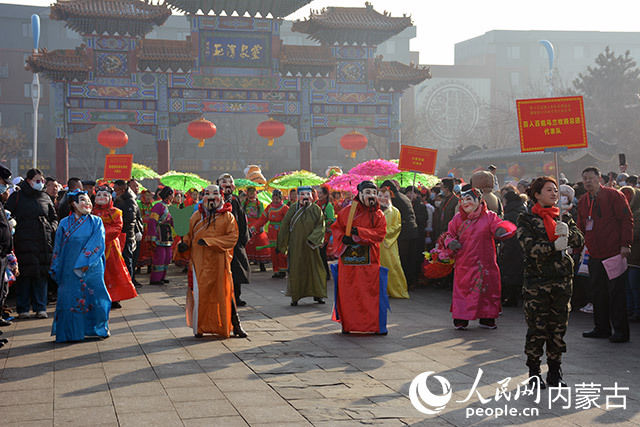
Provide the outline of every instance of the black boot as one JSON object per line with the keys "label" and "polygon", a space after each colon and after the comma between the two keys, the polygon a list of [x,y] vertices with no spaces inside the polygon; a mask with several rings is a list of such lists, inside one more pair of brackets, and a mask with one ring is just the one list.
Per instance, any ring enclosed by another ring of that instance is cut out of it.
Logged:
{"label": "black boot", "polygon": [[529,368],[529,386],[534,387],[539,385],[540,389],[546,389],[546,384],[541,375],[540,370],[540,361],[534,361],[528,360],[527,365]]}
{"label": "black boot", "polygon": [[266,272],[266,267],[264,263],[260,263],[259,266],[260,264],[260,272]]}
{"label": "black boot", "polygon": [[546,379],[548,385],[552,387],[567,387],[566,381],[565,383],[562,378],[561,363],[560,361],[552,360],[547,360],[548,368],[549,368],[548,373]]}
{"label": "black boot", "polygon": [[233,336],[237,338],[245,338],[248,336],[241,326],[240,323],[238,315],[234,305],[232,305],[231,322],[232,322],[233,330]]}

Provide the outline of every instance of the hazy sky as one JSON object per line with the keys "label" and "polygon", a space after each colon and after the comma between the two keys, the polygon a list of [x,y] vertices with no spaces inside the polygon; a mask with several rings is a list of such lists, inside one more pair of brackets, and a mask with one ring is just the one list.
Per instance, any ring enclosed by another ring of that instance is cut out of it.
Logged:
{"label": "hazy sky", "polygon": [[[604,2],[592,0],[538,0],[534,1],[510,0],[370,0],[379,12],[390,11],[393,16],[401,16],[405,13],[411,15],[417,28],[417,36],[412,42],[411,49],[420,51],[420,62],[427,64],[453,64],[455,43],[477,36],[494,29],[513,30],[578,30],[601,31],[640,31],[640,4],[634,0],[609,0]],[[318,9],[327,6],[364,6],[364,0],[314,0],[311,4],[288,18],[299,19],[309,15],[309,8]],[[1,2],[45,6],[49,5],[55,0],[1,0]]]}

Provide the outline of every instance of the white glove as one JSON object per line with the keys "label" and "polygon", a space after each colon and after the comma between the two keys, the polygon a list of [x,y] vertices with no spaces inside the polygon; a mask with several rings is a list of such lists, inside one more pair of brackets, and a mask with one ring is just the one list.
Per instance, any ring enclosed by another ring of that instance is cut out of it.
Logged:
{"label": "white glove", "polygon": [[142,233],[138,232],[135,233],[135,238],[136,242],[140,242],[141,241],[143,236]]}
{"label": "white glove", "polygon": [[556,224],[555,234],[558,236],[568,236],[568,230],[569,232],[568,226],[566,223],[559,221]]}
{"label": "white glove", "polygon": [[568,236],[564,235],[566,236],[561,236],[557,238],[554,242],[555,250],[558,251],[562,251],[568,248]]}

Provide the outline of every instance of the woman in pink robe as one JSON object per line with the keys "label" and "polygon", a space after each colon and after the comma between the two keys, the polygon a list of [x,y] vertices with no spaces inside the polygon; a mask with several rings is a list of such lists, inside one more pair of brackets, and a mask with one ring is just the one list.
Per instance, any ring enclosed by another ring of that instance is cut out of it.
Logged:
{"label": "woman in pink robe", "polygon": [[480,319],[480,327],[496,329],[496,320],[501,310],[501,285],[500,274],[496,259],[495,239],[503,239],[511,237],[517,229],[511,222],[501,220],[494,212],[488,210],[480,192],[475,189],[463,190],[459,211],[449,224],[444,241],[447,249],[453,252],[454,263],[454,281],[451,311],[456,329],[466,329],[470,320]]}

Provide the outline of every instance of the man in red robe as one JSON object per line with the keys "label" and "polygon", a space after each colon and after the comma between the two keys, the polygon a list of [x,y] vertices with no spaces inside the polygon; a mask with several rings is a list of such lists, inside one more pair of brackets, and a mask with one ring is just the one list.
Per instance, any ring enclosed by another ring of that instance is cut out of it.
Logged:
{"label": "man in red robe", "polygon": [[387,335],[386,320],[386,312],[389,307],[387,291],[387,269],[380,266],[380,253],[379,246],[386,234],[386,220],[377,202],[377,188],[372,181],[364,181],[358,185],[358,199],[340,211],[336,222],[332,225],[335,253],[339,260],[338,265],[332,265],[335,287],[335,302],[333,319],[342,323],[342,333],[358,332],[373,333],[381,335]]}

